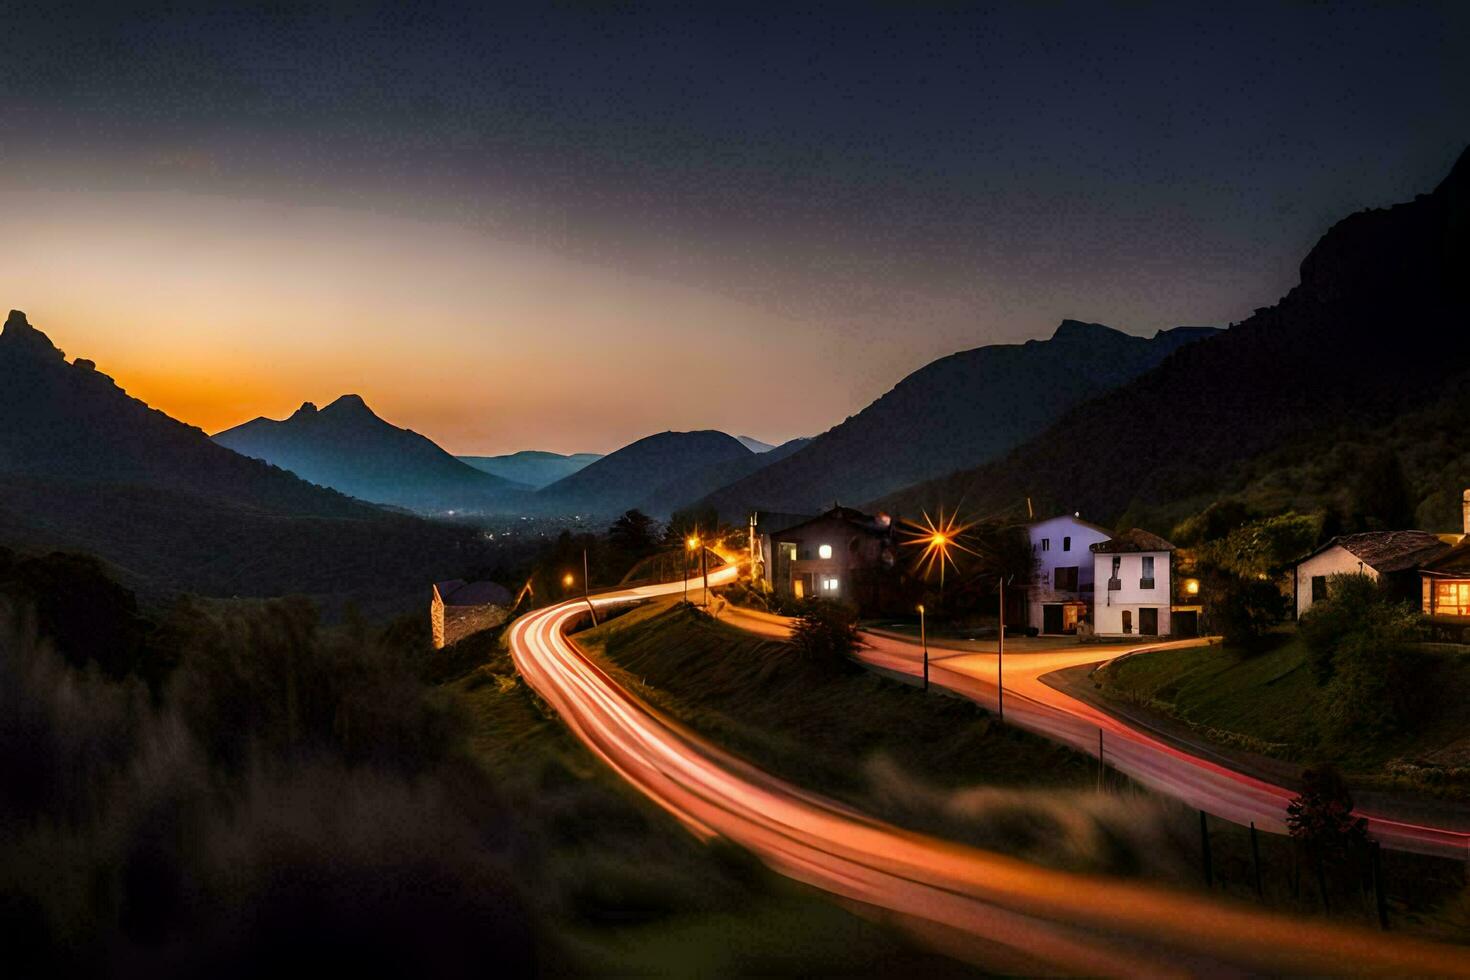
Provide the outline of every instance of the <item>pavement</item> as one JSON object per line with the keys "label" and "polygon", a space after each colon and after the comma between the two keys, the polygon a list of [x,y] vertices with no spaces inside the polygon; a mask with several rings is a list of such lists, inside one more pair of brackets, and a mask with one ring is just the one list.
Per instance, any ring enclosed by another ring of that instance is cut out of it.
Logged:
{"label": "pavement", "polygon": [[[521,675],[584,744],[627,782],[701,838],[723,837],[748,850],[775,871],[829,893],[849,905],[904,927],[951,953],[1008,972],[1127,976],[1375,972],[1470,976],[1470,957],[1461,949],[1387,934],[1271,914],[1250,907],[1134,882],[1058,871],[897,828],[779,779],[724,751],[623,689],[565,635],[586,614],[586,601],[572,600],[521,616],[508,631],[510,650]],[[599,608],[676,593],[683,587],[676,583],[599,593],[587,600]],[[901,664],[907,655],[901,646],[874,654]],[[947,680],[961,685],[970,674],[945,665]],[[734,579],[734,567],[711,574],[712,585]],[[765,620],[761,629],[779,629],[781,624]]]}

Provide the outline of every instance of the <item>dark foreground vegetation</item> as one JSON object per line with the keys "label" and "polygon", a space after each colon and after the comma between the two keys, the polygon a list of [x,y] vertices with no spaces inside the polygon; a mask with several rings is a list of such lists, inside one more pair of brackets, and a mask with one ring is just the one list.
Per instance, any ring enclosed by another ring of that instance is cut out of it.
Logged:
{"label": "dark foreground vegetation", "polygon": [[24,559],[6,553],[0,563],[0,934],[8,975],[257,976],[308,971],[357,976],[441,976],[622,973],[890,973],[903,966],[943,976],[963,969],[773,876],[733,848],[702,845],[607,774],[520,683],[496,635],[488,632],[447,651],[432,652],[421,616],[374,628],[351,616],[329,627],[304,598],[235,602],[187,599],[152,617],[91,558],[60,555]]}

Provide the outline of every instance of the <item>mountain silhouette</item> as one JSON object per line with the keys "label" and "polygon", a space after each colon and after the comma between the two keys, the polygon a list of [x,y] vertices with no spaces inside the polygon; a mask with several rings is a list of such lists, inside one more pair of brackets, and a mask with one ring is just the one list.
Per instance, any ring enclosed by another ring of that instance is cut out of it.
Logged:
{"label": "mountain silhouette", "polygon": [[[1468,149],[1434,192],[1388,208],[1363,210],[1334,223],[1300,263],[1300,282],[1279,301],[1218,336],[1180,349],[1152,371],[1067,412],[1049,430],[993,462],[888,495],[875,504],[903,511],[964,503],[979,512],[1021,504],[1028,495],[1049,508],[1080,509],[1104,523],[1149,512],[1180,517],[1180,507],[1197,509],[1247,483],[1317,458],[1315,479],[1321,481],[1335,444],[1418,412],[1441,421],[1408,436],[1402,445],[1434,480],[1453,484],[1443,513],[1428,516],[1457,528],[1451,507],[1466,479],[1451,464],[1464,457],[1463,416],[1432,408],[1438,401],[1460,397],[1470,383],[1470,153]],[[1323,485],[1318,500],[1335,488]]]}
{"label": "mountain silhouette", "polygon": [[1212,327],[1178,327],[1144,339],[1099,324],[1065,320],[1048,340],[975,348],[941,358],[914,372],[862,411],[812,440],[809,445],[715,492],[704,501],[732,519],[751,509],[815,513],[835,500],[865,501],[913,483],[989,460],[1044,429],[1074,403],[1119,385],[1156,365],[1176,349],[1219,332]]}
{"label": "mountain silhouette", "polygon": [[514,509],[530,488],[482,471],[456,458],[421,434],[394,426],[376,415],[357,394],[346,394],[319,410],[309,401],[284,421],[261,417],[215,434],[214,441],[239,453],[275,464],[309,481],[369,501],[423,511],[457,511],[499,512]]}
{"label": "mountain silhouette", "polygon": [[808,438],[799,438],[763,451],[752,450],[750,455],[721,459],[693,470],[682,473],[655,489],[643,499],[640,509],[653,516],[666,518],[693,500],[698,500],[769,465],[796,453],[812,441]]}
{"label": "mountain silhouette", "polygon": [[566,455],[543,451],[528,450],[511,454],[495,456],[457,456],[461,461],[483,471],[513,482],[539,489],[567,476],[602,458],[601,454],[583,453]]}
{"label": "mountain silhouette", "polygon": [[23,550],[62,549],[89,551],[109,562],[123,582],[152,598],[186,591],[204,595],[275,595],[297,592],[330,599],[354,594],[366,608],[394,608],[435,577],[457,574],[460,561],[473,561],[479,537],[468,530],[392,514],[216,444],[203,431],[178,421],[132,397],[87,359],[71,361],[19,311],[11,311],[0,336],[0,541]]}
{"label": "mountain silhouette", "polygon": [[661,488],[723,461],[751,458],[757,456],[731,435],[713,430],[686,432],[666,431],[635,441],[539,491],[536,495],[537,506],[542,512],[611,515],[633,507],[642,507]]}

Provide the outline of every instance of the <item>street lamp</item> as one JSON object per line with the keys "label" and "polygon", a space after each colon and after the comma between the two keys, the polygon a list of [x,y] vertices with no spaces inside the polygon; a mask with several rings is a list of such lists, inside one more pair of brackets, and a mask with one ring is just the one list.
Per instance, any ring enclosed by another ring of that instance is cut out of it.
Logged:
{"label": "street lamp", "polygon": [[692,535],[686,538],[685,566],[684,573],[684,600],[687,604],[687,591],[689,571],[689,556],[699,545],[699,537]]}
{"label": "street lamp", "polygon": [[938,560],[940,575],[940,587],[942,592],[944,583],[945,565],[949,558],[948,549],[951,543],[950,537],[942,532],[937,531],[930,536],[928,545],[930,550],[938,556]]}
{"label": "street lamp", "polygon": [[923,652],[923,688],[926,693],[929,688],[929,660],[927,648],[925,613],[925,607],[922,603],[917,606],[917,610],[920,616],[921,634],[921,645]]}

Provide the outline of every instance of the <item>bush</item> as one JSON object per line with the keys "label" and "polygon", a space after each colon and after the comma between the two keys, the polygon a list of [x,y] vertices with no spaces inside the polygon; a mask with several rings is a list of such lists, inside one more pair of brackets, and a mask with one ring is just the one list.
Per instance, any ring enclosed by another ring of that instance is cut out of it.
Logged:
{"label": "bush", "polygon": [[1271,630],[1285,619],[1288,607],[1286,599],[1273,582],[1217,572],[1207,592],[1212,596],[1209,613],[1214,629],[1220,633],[1226,643],[1248,652],[1257,652],[1262,649]]}
{"label": "bush", "polygon": [[811,600],[804,604],[801,614],[792,628],[791,639],[794,646],[807,659],[836,666],[850,666],[852,654],[858,644],[855,610],[848,606],[825,600]]}
{"label": "bush", "polygon": [[1366,842],[1366,819],[1353,815],[1354,801],[1342,777],[1329,764],[1305,770],[1302,775],[1302,792],[1289,803],[1287,809],[1287,824],[1290,835],[1317,856],[1339,856]]}

